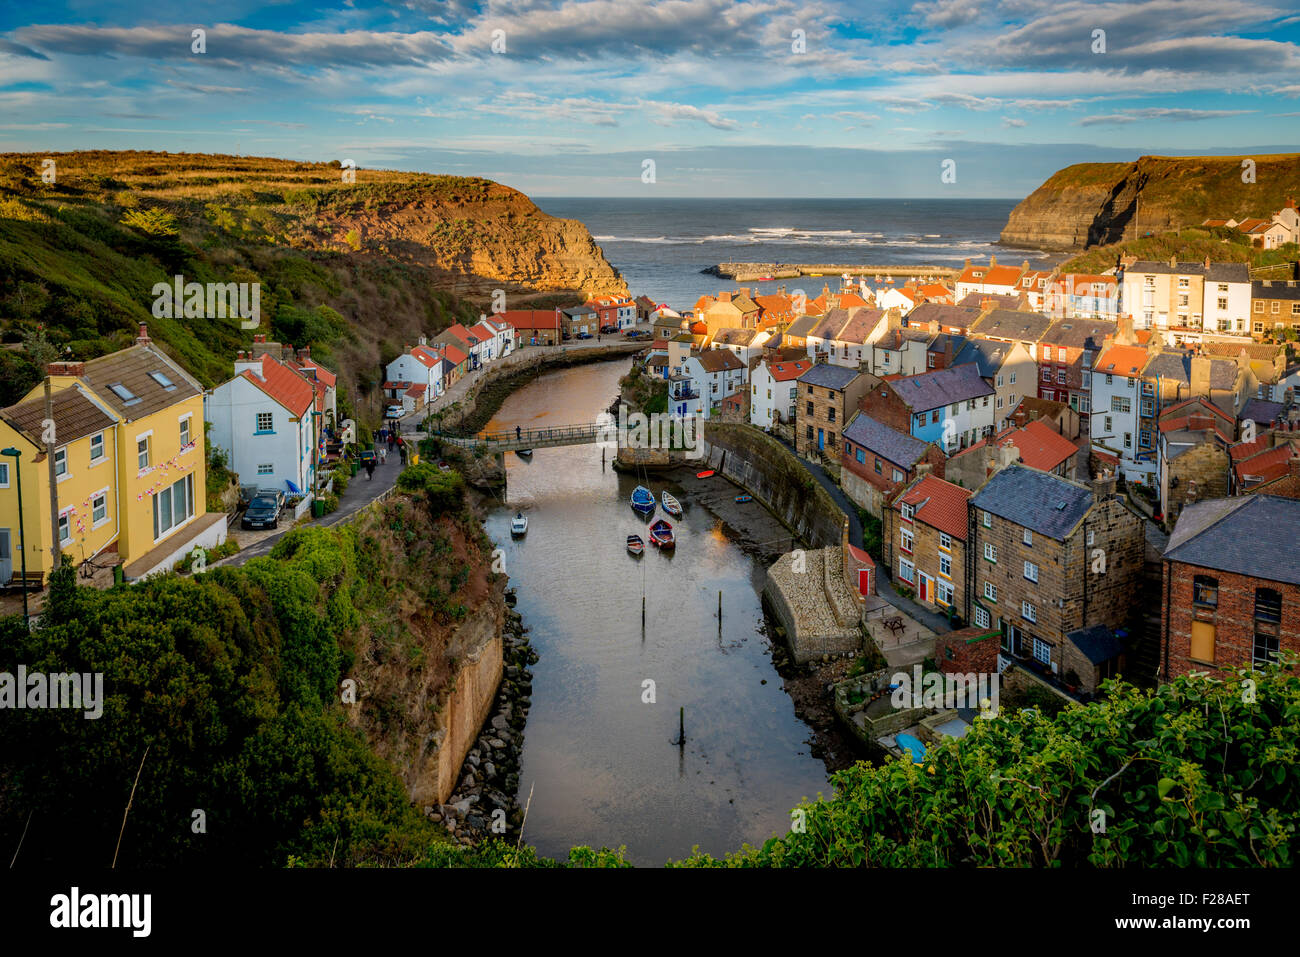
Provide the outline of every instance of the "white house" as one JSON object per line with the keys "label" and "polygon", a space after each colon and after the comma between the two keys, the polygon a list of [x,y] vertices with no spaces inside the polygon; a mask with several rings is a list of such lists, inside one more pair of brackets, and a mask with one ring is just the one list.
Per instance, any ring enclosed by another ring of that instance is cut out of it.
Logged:
{"label": "white house", "polygon": [[387,365],[384,391],[397,402],[410,385],[423,384],[426,388],[426,402],[441,394],[444,388],[442,374],[442,358],[435,348],[427,345],[427,340],[422,336],[417,346],[410,348]]}
{"label": "white house", "polygon": [[[235,377],[217,387],[205,399],[205,418],[213,424],[209,435],[213,446],[226,452],[231,470],[239,474],[241,484],[307,493],[313,488],[313,455],[315,434],[312,385],[301,374],[268,354],[252,359],[241,353],[235,364]],[[323,407],[323,398],[318,396],[317,411]]]}
{"label": "white house", "polygon": [[337,424],[337,375],[311,359],[309,346],[297,350],[296,358],[286,360],[286,364],[310,381],[317,382],[317,396],[323,399],[322,408],[329,422]]}
{"label": "white house", "polygon": [[1005,295],[1019,295],[1018,283],[1021,276],[1028,268],[1027,262],[1021,267],[998,265],[995,256],[991,256],[988,266],[973,264],[967,259],[964,268],[956,281],[955,288],[956,298],[959,302],[971,293]]}
{"label": "white house", "polygon": [[764,346],[771,337],[771,332],[764,330],[728,327],[720,329],[712,336],[711,344],[713,348],[727,349],[737,355],[748,369],[751,359],[761,354]]}
{"label": "white house", "polygon": [[702,415],[707,419],[722,399],[745,388],[746,366],[736,354],[724,349],[718,349],[689,355],[683,363],[683,373],[692,381],[699,396]]}
{"label": "white house", "polygon": [[1127,480],[1149,482],[1154,480],[1158,463],[1153,456],[1146,456],[1142,462],[1138,458],[1138,438],[1141,402],[1139,382],[1149,354],[1143,347],[1128,345],[1109,345],[1100,352],[1092,370],[1091,381],[1091,414],[1089,434],[1092,444],[1120,457],[1120,469]]}
{"label": "white house", "polygon": [[778,422],[794,423],[798,394],[798,378],[812,368],[812,361],[804,359],[774,363],[764,357],[752,370],[750,380],[750,425],[766,429]]}
{"label": "white house", "polygon": [[919,291],[912,287],[889,287],[876,293],[875,300],[878,307],[882,309],[898,308],[900,315],[906,315],[917,305],[924,300]]}
{"label": "white house", "polygon": [[1248,265],[1244,263],[1210,263],[1204,278],[1203,330],[1207,331],[1228,332],[1248,335],[1250,331],[1251,292],[1252,288]]}

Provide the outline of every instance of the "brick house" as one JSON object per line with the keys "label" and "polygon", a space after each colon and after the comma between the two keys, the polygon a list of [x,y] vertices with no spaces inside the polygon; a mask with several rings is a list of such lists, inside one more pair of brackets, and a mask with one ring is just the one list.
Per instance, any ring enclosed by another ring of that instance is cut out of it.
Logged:
{"label": "brick house", "polygon": [[936,444],[923,441],[888,427],[862,412],[855,413],[842,433],[843,443],[840,481],[845,494],[875,517],[881,517],[884,504],[900,486],[910,482],[927,469],[940,478],[944,477],[945,457]]}
{"label": "brick house", "polygon": [[1038,394],[1040,398],[1065,402],[1087,422],[1091,407],[1091,369],[1107,337],[1113,340],[1117,333],[1117,323],[1098,319],[1068,318],[1054,322],[1043,334],[1040,340],[1036,357],[1039,368]]}
{"label": "brick house", "polygon": [[1163,555],[1163,586],[1161,676],[1165,681],[1195,671],[1226,678],[1226,668],[1259,667],[1275,658],[1279,650],[1300,652],[1300,554],[1295,547],[1295,532],[1300,526],[1300,500],[1261,494],[1199,502],[1188,506],[1180,517]]}
{"label": "brick house", "polygon": [[964,364],[915,376],[885,380],[866,392],[861,404],[862,410],[895,430],[907,433],[918,439],[936,442],[949,453],[968,446],[992,431],[995,411],[992,399],[996,391],[980,375],[975,364]]}
{"label": "brick house", "polygon": [[964,607],[967,524],[967,503],[973,493],[927,473],[915,479],[892,498],[882,514],[882,560],[899,583],[904,583],[915,592],[918,602],[944,614]]}
{"label": "brick house", "polygon": [[1251,297],[1250,332],[1256,337],[1288,327],[1300,329],[1300,281],[1255,280],[1251,284]]}
{"label": "brick house", "polygon": [[807,457],[819,452],[838,457],[840,434],[850,415],[856,410],[863,395],[877,380],[873,376],[848,368],[827,363],[819,363],[799,378],[798,400],[796,404],[796,452]]}
{"label": "brick house", "polygon": [[1229,490],[1230,459],[1228,449],[1233,443],[1235,422],[1204,397],[1196,397],[1168,407],[1161,414],[1158,421],[1159,443],[1158,475],[1161,512],[1168,521],[1174,521],[1185,505],[1195,501],[1226,496]]}
{"label": "brick house", "polygon": [[1000,633],[995,630],[968,627],[939,635],[935,640],[935,658],[942,673],[959,675],[974,674],[992,675],[997,673]]}
{"label": "brick house", "polygon": [[1017,461],[1032,468],[1072,479],[1076,479],[1076,463],[1079,447],[1056,432],[1041,420],[1035,420],[1022,427],[1010,427],[950,457],[946,465],[945,477],[951,481],[973,489],[981,487],[988,477],[1006,464]]}
{"label": "brick house", "polygon": [[1128,624],[1143,573],[1145,542],[1143,523],[1114,492],[1113,478],[1086,485],[1013,463],[997,472],[970,500],[967,546],[967,588],[963,616],[977,627],[1000,627],[1003,653],[1038,671],[1060,677],[1091,692],[1098,674],[1107,675],[1111,665],[1092,661],[1067,635],[1096,624],[1113,629]]}

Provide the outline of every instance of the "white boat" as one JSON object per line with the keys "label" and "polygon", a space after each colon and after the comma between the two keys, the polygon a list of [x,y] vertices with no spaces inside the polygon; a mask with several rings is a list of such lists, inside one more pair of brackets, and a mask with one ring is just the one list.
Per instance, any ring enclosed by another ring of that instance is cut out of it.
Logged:
{"label": "white boat", "polygon": [[521,513],[523,512],[518,512],[511,522],[511,531],[512,535],[522,536],[527,533],[528,522],[528,518]]}
{"label": "white boat", "polygon": [[675,516],[681,516],[682,512],[682,508],[679,501],[675,497],[665,490],[661,492],[661,503],[665,511],[669,514]]}
{"label": "white boat", "polygon": [[521,449],[516,451],[517,455],[522,458],[531,458],[533,455],[533,449]]}

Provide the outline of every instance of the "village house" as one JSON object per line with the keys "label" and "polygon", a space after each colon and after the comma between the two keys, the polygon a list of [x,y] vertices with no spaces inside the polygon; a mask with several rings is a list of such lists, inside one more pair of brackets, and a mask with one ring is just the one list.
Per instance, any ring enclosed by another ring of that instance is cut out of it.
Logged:
{"label": "village house", "polygon": [[631,299],[624,297],[600,297],[588,301],[585,305],[596,311],[598,319],[598,331],[607,333],[624,331],[635,326],[637,319],[636,303]]}
{"label": "village house", "polygon": [[682,418],[692,417],[708,418],[708,407],[701,390],[701,384],[696,382],[691,376],[683,372],[670,372],[667,377],[669,385],[668,397],[669,413]]}
{"label": "village house", "polygon": [[889,328],[890,321],[883,310],[867,307],[837,308],[829,311],[807,337],[808,354],[815,358],[825,357],[828,362],[848,368],[865,370],[870,362],[872,345],[883,337]]}
{"label": "village house", "polygon": [[1054,321],[1041,335],[1037,349],[1038,377],[1037,394],[1039,398],[1067,403],[1087,423],[1091,412],[1092,389],[1091,380],[1093,365],[1108,338],[1113,341],[1118,333],[1118,323],[1103,320],[1084,318],[1071,318]]}
{"label": "village house", "polygon": [[772,333],[756,328],[747,329],[735,328],[724,328],[717,331],[711,338],[709,344],[712,349],[726,349],[739,357],[743,364],[747,367],[763,353],[763,348],[771,337]]}
{"label": "village house", "polygon": [[636,321],[639,323],[645,323],[651,321],[652,315],[661,305],[646,295],[642,295],[635,298],[634,302],[636,313]]}
{"label": "village house", "polygon": [[1016,291],[1027,300],[1031,309],[1035,311],[1045,311],[1045,305],[1050,293],[1050,284],[1057,275],[1056,269],[1044,270],[1038,270],[1030,269],[1026,260],[1017,281]]}
{"label": "village house", "polygon": [[733,292],[723,291],[701,312],[697,309],[697,314],[707,327],[708,332],[712,334],[723,328],[739,328],[746,329],[758,327],[759,306],[750,298],[748,288]]}
{"label": "village house", "polygon": [[1207,356],[1236,359],[1244,354],[1246,362],[1257,383],[1255,398],[1278,403],[1285,403],[1288,390],[1294,392],[1300,385],[1300,363],[1289,358],[1286,343],[1258,343],[1248,339],[1234,337],[1230,340],[1207,339],[1200,345],[1200,351]]}
{"label": "village house", "polygon": [[1236,498],[1216,499],[1189,504],[1181,514],[1163,555],[1162,651],[1161,676],[1166,681],[1194,672],[1207,672],[1218,678],[1230,678],[1229,668],[1262,668],[1277,660],[1279,651],[1300,652],[1300,554],[1295,547],[1295,530],[1300,527],[1300,500],[1260,494]]}
{"label": "village house", "polygon": [[1202,396],[1236,420],[1249,398],[1258,392],[1258,383],[1251,371],[1248,359],[1240,356],[1235,359],[1213,357],[1185,350],[1167,349],[1154,339],[1148,347],[1149,358],[1143,371],[1140,388],[1138,449],[1140,453],[1154,447],[1156,419],[1161,409],[1187,398]]}
{"label": "village house", "polygon": [[947,368],[957,363],[956,358],[964,349],[969,340],[964,336],[956,334],[943,333],[932,330],[932,336],[926,347],[925,364],[925,371]]}
{"label": "village house", "polygon": [[1156,468],[1154,439],[1149,435],[1147,448],[1139,449],[1138,440],[1140,403],[1139,386],[1148,358],[1146,349],[1135,345],[1105,344],[1092,369],[1091,419],[1088,431],[1091,444],[1115,455],[1127,481],[1153,482]]}
{"label": "village house", "polygon": [[943,614],[955,614],[966,606],[965,585],[966,554],[965,545],[968,532],[967,509],[972,492],[929,473],[915,479],[892,498],[882,517],[882,558],[885,565],[894,570],[896,580],[914,591],[917,601]]}
{"label": "village house", "polygon": [[1081,435],[1086,431],[1081,428],[1081,417],[1074,409],[1062,402],[1043,399],[1033,396],[1023,396],[1009,416],[1009,425],[1023,426],[1032,421],[1041,420],[1054,431],[1073,442],[1079,443]]}
{"label": "village house", "polygon": [[925,328],[890,329],[872,345],[869,369],[872,373],[883,378],[889,376],[909,376],[924,373],[928,368],[928,348],[936,336]]}
{"label": "village house", "polygon": [[725,397],[744,391],[747,367],[739,356],[727,349],[715,349],[689,355],[683,362],[683,373],[690,377],[699,393],[704,417],[709,418],[716,412],[719,404]]}
{"label": "village house", "polygon": [[778,424],[793,424],[796,417],[796,405],[798,398],[799,377],[811,369],[814,363],[807,359],[788,362],[773,361],[762,357],[753,368],[750,375],[750,425],[768,430]]}
{"label": "village house", "polygon": [[316,383],[321,406],[327,422],[337,426],[337,375],[324,367],[310,357],[310,347],[304,347],[285,357],[284,362],[310,382]]}
{"label": "village house", "polygon": [[1175,344],[1179,344],[1186,335],[1203,331],[1247,332],[1251,306],[1251,283],[1247,263],[1215,263],[1208,259],[1200,262],[1180,262],[1174,257],[1167,262],[1139,261],[1127,256],[1122,262],[1120,311],[1133,316],[1136,328],[1170,330]]}
{"label": "village house", "polygon": [[837,458],[840,445],[840,432],[865,392],[872,388],[876,378],[856,370],[826,363],[817,363],[799,378],[799,400],[797,404],[796,433],[796,451],[801,455],[808,456],[824,452]]}
{"label": "village house", "polygon": [[1058,319],[1086,319],[1114,321],[1118,318],[1120,293],[1118,281],[1114,275],[1100,274],[1070,274],[1056,275],[1049,285],[1040,310]]}
{"label": "village house", "polygon": [[[46,367],[54,401],[54,456],[56,517],[52,521],[42,385],[31,390],[22,401],[0,413],[0,439],[21,455],[0,461],[0,546],[7,538],[9,549],[0,551],[0,578],[5,558],[21,565],[16,469],[22,471],[23,517],[28,575],[38,582],[49,572],[53,538],[76,565],[91,560],[101,567],[120,563],[127,581],[169,570],[195,547],[210,548],[226,540],[225,513],[206,513],[203,388],[155,344],[142,323],[134,346],[85,362],[55,362]],[[286,372],[304,385],[296,373]]]}
{"label": "village house", "polygon": [[906,316],[917,306],[926,301],[918,289],[909,285],[898,287],[888,287],[876,293],[875,300],[878,307],[882,309],[897,309],[901,316]]}
{"label": "village house", "polygon": [[775,294],[757,294],[752,299],[759,308],[757,320],[758,328],[766,330],[781,330],[796,318],[794,298],[786,294],[785,286],[780,286]]}
{"label": "village house", "polygon": [[995,308],[983,313],[972,325],[968,334],[973,338],[981,338],[995,341],[1018,342],[1033,356],[1037,356],[1039,342],[1054,321],[1052,317],[1033,312]]}
{"label": "village house", "polygon": [[959,301],[972,294],[1019,296],[1020,292],[1018,286],[1021,275],[1029,269],[1027,260],[1021,267],[998,265],[996,256],[991,256],[988,266],[973,264],[967,258],[962,272],[958,277],[955,284],[955,294]]}
{"label": "village house", "polygon": [[1041,471],[1071,479],[1077,478],[1078,446],[1055,431],[1044,422],[1036,420],[1021,427],[1011,426],[951,456],[945,467],[945,479],[968,488],[977,489],[997,470],[1013,461]]}
{"label": "village house", "polygon": [[1280,223],[1267,220],[1253,219],[1248,219],[1238,224],[1237,229],[1248,237],[1253,245],[1265,249],[1276,249],[1290,241],[1290,231]]}
{"label": "village house", "polygon": [[1114,491],[1114,479],[1083,484],[1013,463],[997,471],[970,500],[966,618],[976,627],[1000,627],[1004,656],[1088,692],[1120,668],[1123,651],[1116,642],[1099,661],[1088,638],[1082,648],[1075,633],[1099,624],[1113,630],[1129,625],[1143,571],[1145,543],[1143,522]]}
{"label": "village house", "polygon": [[887,425],[922,440],[936,442],[948,455],[970,445],[991,431],[995,420],[994,389],[980,375],[975,364],[963,364],[911,377],[885,380],[867,392],[860,406],[867,414]]}
{"label": "village house", "polygon": [[1234,421],[1206,398],[1198,396],[1169,406],[1160,413],[1158,420],[1159,445],[1158,468],[1161,513],[1167,522],[1175,521],[1185,505],[1191,502],[1227,496],[1229,489],[1230,458],[1228,451],[1234,440]]}
{"label": "village house", "polygon": [[514,331],[515,340],[521,345],[556,345],[561,339],[562,322],[559,314],[554,310],[511,310],[494,314],[489,318],[495,322],[508,324]]}
{"label": "village house", "polygon": [[1251,294],[1250,331],[1256,337],[1287,328],[1300,329],[1300,281],[1257,280],[1251,283]]}
{"label": "village house", "polygon": [[562,339],[574,338],[580,336],[589,336],[594,337],[600,332],[600,323],[598,311],[588,303],[558,310],[562,327]]}
{"label": "village house", "polygon": [[853,501],[877,518],[881,517],[885,502],[901,486],[927,471],[941,478],[945,475],[945,457],[936,443],[923,441],[891,428],[860,411],[853,414],[842,433],[843,443],[840,482],[845,494]]}
{"label": "village house", "polygon": [[978,306],[948,304],[936,302],[926,302],[916,307],[901,324],[905,328],[915,328],[928,329],[932,332],[965,336],[969,333],[970,328],[983,312]]}
{"label": "village house", "polygon": [[950,364],[957,366],[972,364],[985,381],[994,387],[994,428],[998,430],[1006,428],[1011,412],[1015,409],[1027,390],[1032,394],[1037,367],[1032,356],[1021,343],[982,339],[968,339]]}
{"label": "village house", "polygon": [[1300,430],[1291,424],[1285,427],[1257,431],[1253,438],[1245,438],[1229,447],[1228,454],[1231,465],[1229,476],[1229,492],[1234,495],[1247,494],[1265,489],[1287,476],[1292,471],[1292,461],[1300,451]]}

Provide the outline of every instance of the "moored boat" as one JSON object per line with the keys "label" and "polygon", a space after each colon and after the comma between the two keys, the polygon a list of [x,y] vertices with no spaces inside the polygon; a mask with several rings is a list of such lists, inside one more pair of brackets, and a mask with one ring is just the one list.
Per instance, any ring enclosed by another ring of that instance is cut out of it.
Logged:
{"label": "moored boat", "polygon": [[511,531],[512,535],[522,536],[527,533],[528,519],[519,511],[511,522]]}
{"label": "moored boat", "polygon": [[521,450],[516,450],[516,454],[520,457],[525,458],[531,458],[533,455],[533,449],[519,449]]}
{"label": "moored boat", "polygon": [[715,474],[715,470],[705,470],[697,473],[697,478],[702,479],[706,478],[711,477]]}
{"label": "moored boat", "polygon": [[650,526],[649,533],[649,542],[662,549],[674,548],[675,540],[671,524],[665,520],[661,519]]}
{"label": "moored boat", "polygon": [[631,506],[637,511],[644,514],[652,513],[655,507],[655,501],[652,492],[644,486],[638,485],[633,491],[631,497]]}
{"label": "moored boat", "polygon": [[643,553],[645,546],[643,541],[639,535],[629,535],[627,538],[627,550],[634,555],[639,555]]}
{"label": "moored boat", "polygon": [[682,507],[679,501],[665,490],[661,492],[661,502],[664,509],[668,514],[675,516],[682,516]]}
{"label": "moored boat", "polygon": [[744,503],[752,501],[752,496],[748,494],[742,494],[735,497],[735,502],[740,503]]}

